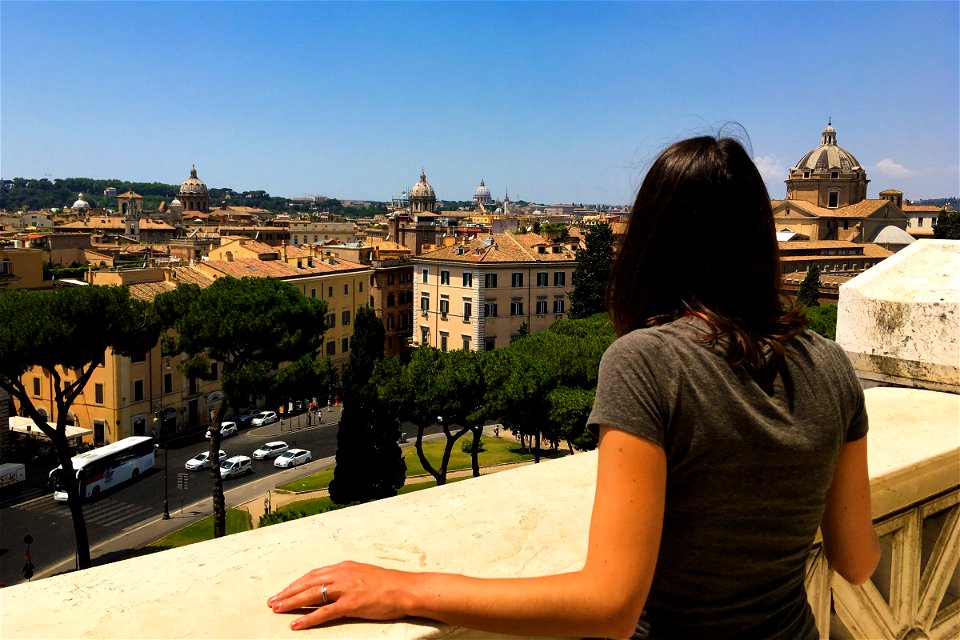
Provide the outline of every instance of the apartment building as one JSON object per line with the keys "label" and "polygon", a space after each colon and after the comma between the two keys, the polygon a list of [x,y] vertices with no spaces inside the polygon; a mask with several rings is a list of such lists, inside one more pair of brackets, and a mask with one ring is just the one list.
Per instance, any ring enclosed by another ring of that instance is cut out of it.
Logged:
{"label": "apartment building", "polygon": [[572,289],[572,274],[576,267],[576,242],[552,243],[538,234],[495,233],[453,246],[444,247],[412,259],[414,286],[414,344],[429,345],[442,349],[489,350],[505,346],[525,326],[530,333],[546,330],[553,321],[568,317],[569,307],[567,295]]}

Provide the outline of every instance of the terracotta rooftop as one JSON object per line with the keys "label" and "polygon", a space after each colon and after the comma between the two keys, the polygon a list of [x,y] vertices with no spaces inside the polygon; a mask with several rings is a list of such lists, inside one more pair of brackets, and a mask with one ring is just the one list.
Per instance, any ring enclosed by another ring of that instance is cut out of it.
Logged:
{"label": "terracotta rooftop", "polygon": [[165,281],[161,282],[157,282],[139,283],[128,285],[129,291],[132,297],[145,301],[152,302],[156,295],[174,290],[177,286],[175,282]]}
{"label": "terracotta rooftop", "polygon": [[[539,234],[529,233],[525,234],[497,233],[486,235],[465,243],[441,248],[419,256],[419,259],[432,260],[441,260],[476,263],[554,262],[574,261],[577,257],[566,245],[554,245]],[[540,246],[546,249],[542,254],[539,250]],[[554,253],[554,247],[559,247],[559,252]]]}
{"label": "terracotta rooftop", "polygon": [[256,258],[237,258],[232,261],[220,260],[206,260],[201,263],[207,269],[216,271],[224,275],[240,278],[245,277],[272,277],[282,279],[290,279],[310,275],[318,275],[369,268],[361,264],[339,258],[333,259],[333,265],[330,259],[315,258],[312,266],[307,266],[305,261],[301,267],[278,260],[268,261],[262,261]]}
{"label": "terracotta rooftop", "polygon": [[775,210],[782,205],[803,211],[818,217],[845,218],[867,218],[888,204],[887,200],[871,199],[866,199],[855,204],[834,209],[821,207],[809,202],[801,200],[772,200],[771,205]]}
{"label": "terracotta rooftop", "polygon": [[780,250],[804,250],[834,248],[849,248],[861,246],[855,243],[847,241],[821,240],[819,241],[792,241],[778,242]]}

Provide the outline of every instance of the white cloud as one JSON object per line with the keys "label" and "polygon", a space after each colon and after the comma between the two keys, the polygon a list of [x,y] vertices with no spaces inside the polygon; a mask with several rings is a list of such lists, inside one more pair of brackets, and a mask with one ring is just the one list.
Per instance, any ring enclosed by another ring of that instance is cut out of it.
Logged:
{"label": "white cloud", "polygon": [[781,180],[786,178],[786,170],[779,159],[775,155],[755,156],[753,160],[763,178],[768,179]]}
{"label": "white cloud", "polygon": [[915,172],[900,164],[888,158],[884,158],[874,165],[875,170],[884,175],[894,177],[906,177],[914,175]]}

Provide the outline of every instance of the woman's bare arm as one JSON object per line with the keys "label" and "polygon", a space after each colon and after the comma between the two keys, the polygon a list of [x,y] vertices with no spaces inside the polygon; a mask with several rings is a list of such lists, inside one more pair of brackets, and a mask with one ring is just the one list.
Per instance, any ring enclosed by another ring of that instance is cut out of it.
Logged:
{"label": "woman's bare arm", "polygon": [[869,579],[876,567],[880,556],[880,547],[872,522],[869,476],[867,466],[867,437],[843,444],[827,496],[826,506],[821,525],[823,545],[829,565],[850,583],[858,585]]}
{"label": "woman's bare arm", "polygon": [[351,562],[317,569],[300,578],[267,602],[278,613],[323,603],[322,585],[326,585],[329,603],[291,622],[291,628],[302,629],[345,617],[386,620],[409,616],[425,617],[464,627],[516,634],[626,637],[632,633],[648,594],[656,562],[662,526],[666,476],[666,460],[663,448],[620,430],[601,428],[597,488],[590,528],[588,552],[584,568],[577,572],[544,577],[509,579],[482,579],[450,574],[401,572]]}

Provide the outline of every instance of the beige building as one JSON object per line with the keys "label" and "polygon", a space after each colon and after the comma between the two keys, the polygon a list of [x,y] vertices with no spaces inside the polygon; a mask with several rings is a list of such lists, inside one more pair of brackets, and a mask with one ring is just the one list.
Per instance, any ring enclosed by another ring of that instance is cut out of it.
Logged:
{"label": "beige building", "polygon": [[358,234],[358,227],[352,222],[326,222],[293,221],[289,222],[290,244],[295,246],[300,245],[312,245],[330,242],[345,244],[356,242]]}
{"label": "beige building", "polygon": [[524,324],[530,333],[544,331],[555,320],[568,317],[569,305],[567,295],[572,289],[572,275],[576,265],[575,251],[570,244],[551,243],[538,234],[521,234],[499,233],[435,250],[413,259],[414,299],[414,344],[430,345],[442,349],[490,350],[508,345]]}
{"label": "beige building", "polygon": [[244,238],[225,239],[223,246],[211,250],[209,258],[196,263],[193,268],[215,279],[224,276],[241,277],[273,277],[293,285],[305,296],[322,299],[327,302],[326,332],[324,338],[324,352],[339,371],[349,359],[349,347],[353,332],[353,319],[358,308],[369,304],[371,267],[337,257],[315,255],[313,251],[299,247],[274,247]]}
{"label": "beige building", "polygon": [[43,264],[45,260],[45,253],[42,249],[24,248],[0,248],[0,292],[7,289],[38,289],[51,287],[51,282],[43,280]]}

